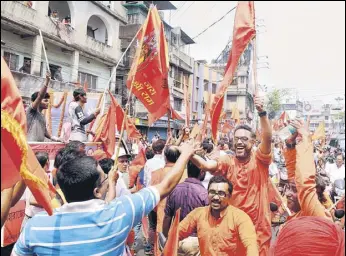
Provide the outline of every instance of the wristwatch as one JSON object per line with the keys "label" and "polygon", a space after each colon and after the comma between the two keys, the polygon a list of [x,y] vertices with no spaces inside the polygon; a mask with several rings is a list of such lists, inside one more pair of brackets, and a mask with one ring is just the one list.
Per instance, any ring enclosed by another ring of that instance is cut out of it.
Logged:
{"label": "wristwatch", "polygon": [[261,118],[262,117],[267,115],[267,112],[265,111],[261,111],[263,112],[259,112],[258,114]]}

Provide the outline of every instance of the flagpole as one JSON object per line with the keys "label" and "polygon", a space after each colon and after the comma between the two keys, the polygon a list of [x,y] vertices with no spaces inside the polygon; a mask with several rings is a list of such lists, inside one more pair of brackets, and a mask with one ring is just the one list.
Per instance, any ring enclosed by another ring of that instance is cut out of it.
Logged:
{"label": "flagpole", "polygon": [[130,48],[133,43],[137,37],[141,29],[139,29],[136,34],[131,41],[128,46],[125,50],[121,56],[114,69],[114,70],[111,75],[107,83],[108,87],[106,86],[103,93],[103,102],[101,112],[101,117],[104,113],[106,100],[105,99],[105,94],[106,94],[108,89],[110,89],[110,83],[112,79],[116,74],[116,71],[118,67],[122,61],[125,56],[125,55]]}
{"label": "flagpole", "polygon": [[47,56],[45,47],[43,38],[41,30],[39,28],[39,32],[40,36],[43,49],[45,57],[47,67],[48,71],[49,73],[50,71],[49,64]]}
{"label": "flagpole", "polygon": [[[133,89],[135,77],[137,72],[138,64],[137,64],[133,73],[129,93],[128,99],[125,108],[123,121],[122,123],[120,136],[119,141],[117,146],[116,155],[114,162],[113,168],[112,169],[116,168],[118,163],[118,158],[120,150],[120,146],[122,142],[122,140],[124,133],[124,129],[127,118],[128,111]],[[133,42],[139,33],[139,32],[141,29],[137,31],[136,36],[132,39],[131,43]],[[144,31],[144,29],[141,37],[141,41],[143,44]],[[148,15],[149,15],[151,10],[149,10]],[[138,59],[137,59],[133,61],[138,61]],[[124,52],[123,55],[124,57]]]}

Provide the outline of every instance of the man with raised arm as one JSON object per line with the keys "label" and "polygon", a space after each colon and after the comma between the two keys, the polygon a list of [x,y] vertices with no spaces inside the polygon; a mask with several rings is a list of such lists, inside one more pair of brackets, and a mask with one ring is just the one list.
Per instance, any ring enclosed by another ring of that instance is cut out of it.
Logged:
{"label": "man with raised arm", "polygon": [[271,235],[271,227],[269,203],[268,198],[269,166],[271,162],[271,147],[272,131],[267,114],[263,106],[264,102],[263,98],[255,97],[255,105],[260,117],[260,122],[262,133],[262,139],[258,149],[254,152],[253,147],[255,143],[255,134],[249,126],[245,125],[239,125],[234,132],[234,149],[235,156],[230,155],[220,156],[217,160],[205,161],[201,157],[194,155],[191,160],[200,168],[211,173],[213,175],[219,175],[223,176],[233,184],[234,188],[233,196],[230,200],[230,204],[248,214],[255,226],[257,235],[257,241],[259,248],[260,255],[267,256],[269,250]]}

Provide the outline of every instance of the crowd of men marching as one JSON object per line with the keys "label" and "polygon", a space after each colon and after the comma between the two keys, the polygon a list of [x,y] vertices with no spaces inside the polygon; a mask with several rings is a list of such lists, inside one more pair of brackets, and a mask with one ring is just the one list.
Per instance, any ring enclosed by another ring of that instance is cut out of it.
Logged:
{"label": "crowd of men marching", "polygon": [[[340,148],[332,149],[314,143],[304,121],[294,120],[289,123],[298,131],[283,142],[274,136],[261,98],[255,98],[255,105],[260,117],[261,138],[257,138],[252,128],[246,125],[238,125],[229,136],[221,138],[216,145],[209,139],[199,140],[190,136],[191,129],[185,126],[178,137],[165,140],[156,137],[151,143],[141,140],[131,145],[137,156],[121,149],[114,169],[114,159],[98,148],[90,157],[85,153],[85,144],[88,132],[85,127],[101,112],[98,108],[91,116],[84,116],[83,106],[87,101],[87,95],[83,89],[76,89],[73,94],[75,101],[69,105],[69,115],[71,122],[70,142],[55,155],[54,167],[51,171],[48,152],[37,152],[36,157],[49,176],[58,193],[51,199],[55,208],[53,216],[49,216],[35,200],[23,182],[18,182],[9,203],[12,207],[25,191],[26,207],[21,234],[12,251],[12,255],[136,255],[140,244],[144,245],[145,255],[156,255],[165,248],[165,255],[250,255],[344,255],[344,196],[345,178],[344,153]],[[28,141],[42,141],[46,138],[62,141],[48,133],[42,110],[47,108],[49,95],[47,91],[49,80],[48,76],[47,83],[40,91],[32,95],[32,105],[27,109]],[[143,166],[136,171],[132,168],[131,159],[140,157],[142,151],[145,156]],[[172,235],[177,235],[179,242],[176,252],[164,245]],[[177,231],[173,227],[175,216],[180,217]]]}

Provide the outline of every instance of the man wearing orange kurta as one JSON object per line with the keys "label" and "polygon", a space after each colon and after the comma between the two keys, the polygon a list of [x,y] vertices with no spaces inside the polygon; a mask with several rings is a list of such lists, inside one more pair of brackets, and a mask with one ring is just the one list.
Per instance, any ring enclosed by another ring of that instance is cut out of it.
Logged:
{"label": "man wearing orange kurta", "polygon": [[[326,209],[322,202],[319,199],[316,188],[316,171],[313,154],[313,145],[309,133],[301,121],[296,120],[291,122],[292,126],[297,129],[297,134],[289,138],[286,142],[287,149],[284,152],[288,174],[289,184],[285,191],[285,194],[287,198],[288,206],[294,214],[288,220],[299,217],[306,216],[326,217],[331,220],[331,214]],[[301,142],[295,146],[295,140],[298,133],[302,138]]]}
{"label": "man wearing orange kurta", "polygon": [[241,256],[258,256],[258,248],[256,238],[256,233],[255,228],[249,216],[241,210],[228,204],[232,197],[233,186],[225,177],[219,176],[214,176],[210,181],[208,187],[208,191],[210,206],[202,207],[197,208],[188,214],[182,221],[179,226],[179,240],[183,240],[197,231],[198,238],[201,255],[206,256],[230,256],[234,255]]}
{"label": "man wearing orange kurta", "polygon": [[269,171],[269,167],[272,158],[271,149],[272,129],[263,107],[263,99],[255,97],[255,105],[260,117],[262,133],[262,141],[255,153],[252,149],[255,142],[256,135],[248,125],[241,125],[237,127],[234,132],[234,147],[235,156],[226,155],[221,157],[215,161],[212,160],[207,162],[195,155],[191,159],[195,165],[204,170],[209,172],[214,175],[222,175],[232,182],[234,189],[233,195],[230,201],[231,205],[238,208],[248,214],[255,226],[257,235],[257,241],[259,248],[260,255],[267,256],[269,249],[271,237],[271,216],[269,206],[268,193]]}

